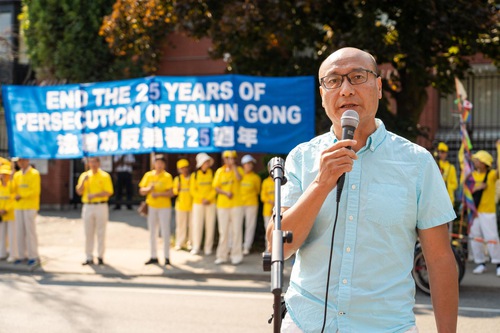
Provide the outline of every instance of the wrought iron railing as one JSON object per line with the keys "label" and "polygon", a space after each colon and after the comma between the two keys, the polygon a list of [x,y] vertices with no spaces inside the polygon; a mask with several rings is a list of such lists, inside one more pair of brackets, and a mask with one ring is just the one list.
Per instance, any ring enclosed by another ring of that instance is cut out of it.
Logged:
{"label": "wrought iron railing", "polygon": [[[486,150],[496,157],[496,141],[500,139],[500,74],[496,72],[488,71],[466,77],[462,82],[468,94],[467,99],[473,104],[473,108],[471,112],[471,121],[468,127],[469,134],[473,147],[473,151],[482,150]],[[456,95],[453,94],[441,99],[440,103],[439,124],[439,130],[436,134],[435,138],[436,142],[443,141],[447,143],[450,149],[449,158],[452,162],[456,162],[457,155],[461,142],[459,123],[459,114],[452,111],[456,109],[455,103]]]}

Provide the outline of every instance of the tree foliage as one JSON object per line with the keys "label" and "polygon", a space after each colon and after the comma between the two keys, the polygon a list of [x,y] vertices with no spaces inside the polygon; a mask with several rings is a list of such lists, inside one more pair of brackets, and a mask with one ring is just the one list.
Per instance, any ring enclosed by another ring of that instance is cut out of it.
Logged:
{"label": "tree foliage", "polygon": [[[498,63],[500,59],[499,7],[493,0],[272,0],[262,1],[240,0],[95,0],[25,0],[26,7],[24,24],[31,58],[41,77],[66,78],[71,81],[96,80],[109,76],[130,76],[134,73],[155,74],[167,34],[178,30],[195,38],[209,37],[213,43],[211,57],[224,59],[227,63],[227,72],[272,76],[315,75],[322,60],[333,51],[344,46],[355,46],[373,54],[379,63],[386,64],[382,73],[386,95],[394,100],[397,107],[397,118],[387,111],[387,104],[382,105],[379,115],[391,124],[390,128],[414,139],[418,132],[417,122],[427,100],[426,87],[433,86],[443,93],[452,92],[454,76],[462,77],[467,73],[471,56],[480,52]],[[319,128],[324,129],[327,123],[319,121]],[[117,72],[120,65],[126,68]],[[109,47],[104,47],[104,37]]]}
{"label": "tree foliage", "polygon": [[143,74],[136,71],[125,58],[118,60],[110,51],[104,39],[98,35],[103,16],[111,11],[114,0],[24,0],[21,18],[21,26],[26,42],[29,56],[38,80],[62,81],[71,82],[85,82],[107,80]]}
{"label": "tree foliage", "polygon": [[153,73],[157,70],[157,66],[161,53],[161,47],[168,33],[172,31],[176,24],[176,17],[174,14],[174,9],[171,1],[153,0],[136,1],[134,0],[117,0],[114,5],[112,13],[104,18],[99,34],[104,37],[109,47],[114,54],[119,57],[132,59],[136,66],[140,66],[146,73]]}
{"label": "tree foliage", "polygon": [[[226,59],[228,72],[258,75],[286,76],[293,75],[316,75],[320,62],[333,51],[344,46],[355,46],[373,54],[379,63],[387,64],[390,69],[383,72],[385,95],[394,99],[397,106],[397,119],[387,109],[387,103],[379,114],[397,131],[413,139],[418,133],[417,122],[427,100],[426,87],[433,86],[444,94],[452,92],[454,76],[463,77],[469,68],[470,57],[480,52],[498,63],[500,59],[500,41],[498,5],[492,0],[403,0],[270,0],[266,1],[234,0],[220,1],[216,0],[148,1],[118,0],[115,5],[113,15],[108,17],[101,31],[118,54],[122,53],[153,60],[148,68],[155,69],[154,61],[158,60],[158,46],[166,31],[181,31],[195,38],[209,37],[213,43],[211,56]],[[152,8],[163,4],[154,17],[145,20],[148,6]],[[133,28],[141,19],[140,29]],[[137,10],[137,6],[144,6],[143,10]]]}

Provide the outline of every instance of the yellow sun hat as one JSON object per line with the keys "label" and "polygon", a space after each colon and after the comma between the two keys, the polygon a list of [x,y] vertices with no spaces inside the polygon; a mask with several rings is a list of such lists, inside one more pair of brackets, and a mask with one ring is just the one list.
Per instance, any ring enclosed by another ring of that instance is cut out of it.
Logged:
{"label": "yellow sun hat", "polygon": [[233,150],[227,150],[223,152],[222,157],[225,158],[236,158],[237,156],[237,152]]}
{"label": "yellow sun hat", "polygon": [[493,158],[491,154],[490,155],[487,151],[481,150],[480,150],[471,156],[473,157],[471,158],[476,159],[483,163],[489,167],[491,167],[493,162]]}
{"label": "yellow sun hat", "polygon": [[180,168],[188,167],[189,165],[189,161],[185,159],[181,159],[177,161],[177,169],[182,169]]}
{"label": "yellow sun hat", "polygon": [[437,149],[439,151],[441,151],[448,152],[449,150],[448,146],[443,142],[439,142]]}
{"label": "yellow sun hat", "polygon": [[0,166],[0,174],[6,174],[10,175],[12,173],[12,169],[11,169],[10,165],[5,165],[5,164]]}

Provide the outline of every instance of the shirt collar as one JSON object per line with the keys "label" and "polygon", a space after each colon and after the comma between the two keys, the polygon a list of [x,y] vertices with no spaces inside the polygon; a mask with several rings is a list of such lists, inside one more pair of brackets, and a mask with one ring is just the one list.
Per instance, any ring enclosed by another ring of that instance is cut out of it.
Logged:
{"label": "shirt collar", "polygon": [[31,165],[27,165],[29,166],[27,168],[23,170],[22,168],[21,171],[23,175],[29,172],[31,169],[32,168]]}
{"label": "shirt collar", "polygon": [[380,119],[376,118],[375,120],[376,122],[377,128],[375,132],[370,135],[367,141],[366,147],[371,151],[375,151],[382,143],[385,139],[387,134],[387,131],[384,124],[383,123]]}

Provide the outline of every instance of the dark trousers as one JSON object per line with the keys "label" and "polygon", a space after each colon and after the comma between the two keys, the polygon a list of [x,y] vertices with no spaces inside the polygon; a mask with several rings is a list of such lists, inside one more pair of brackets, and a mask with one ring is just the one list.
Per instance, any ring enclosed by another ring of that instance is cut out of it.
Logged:
{"label": "dark trousers", "polygon": [[131,207],[133,192],[132,178],[132,174],[128,172],[117,172],[117,178],[115,188],[115,207],[119,208],[122,203],[122,193],[124,189],[126,192],[126,199],[127,199],[126,203],[128,208],[132,208]]}

